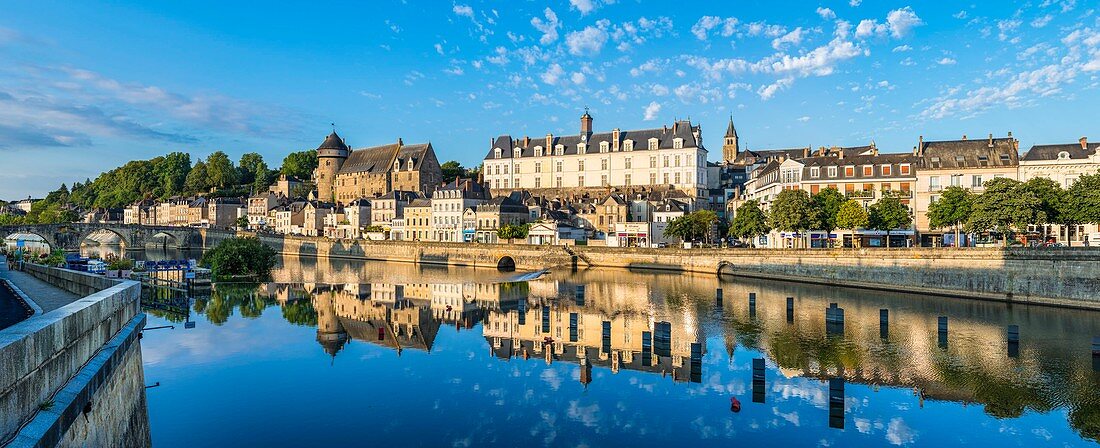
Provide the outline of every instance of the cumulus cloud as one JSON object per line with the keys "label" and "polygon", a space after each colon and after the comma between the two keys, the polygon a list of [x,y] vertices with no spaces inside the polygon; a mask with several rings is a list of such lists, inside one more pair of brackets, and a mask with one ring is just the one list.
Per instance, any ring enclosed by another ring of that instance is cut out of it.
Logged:
{"label": "cumulus cloud", "polygon": [[1053,20],[1053,16],[1049,14],[1042,16],[1037,18],[1031,21],[1030,25],[1035,28],[1043,28]]}
{"label": "cumulus cloud", "polygon": [[601,28],[588,26],[580,31],[569,32],[566,36],[566,45],[570,54],[578,56],[591,56],[598,55],[609,38],[607,31]]}
{"label": "cumulus cloud", "polygon": [[818,7],[816,11],[821,18],[825,20],[831,20],[836,18],[835,12],[829,8],[822,7]]}
{"label": "cumulus cloud", "polygon": [[474,13],[472,7],[468,5],[464,5],[454,4],[453,11],[456,15],[460,16],[464,16],[473,19],[474,17]]}
{"label": "cumulus cloud", "polygon": [[653,101],[645,107],[644,114],[644,121],[652,121],[656,119],[658,115],[661,110],[661,105],[656,102],[657,101]]}
{"label": "cumulus cloud", "polygon": [[777,38],[772,41],[772,47],[778,51],[788,44],[796,46],[802,43],[804,33],[802,28],[800,27],[782,36]]}
{"label": "cumulus cloud", "polygon": [[896,38],[901,38],[906,37],[910,33],[912,29],[918,26],[924,25],[924,23],[910,7],[907,6],[900,9],[890,11],[887,16],[887,22],[890,28],[891,34]]}
{"label": "cumulus cloud", "polygon": [[581,72],[574,72],[571,76],[571,81],[577,85],[581,85],[585,83],[586,79],[586,75]]}
{"label": "cumulus cloud", "polygon": [[540,75],[541,80],[545,83],[550,85],[554,85],[558,83],[559,79],[564,75],[564,70],[560,64],[555,63],[550,65],[548,69]]}
{"label": "cumulus cloud", "polygon": [[862,0],[850,0],[849,3],[849,5],[853,7],[857,7],[861,5]]}
{"label": "cumulus cloud", "polygon": [[952,65],[956,64],[957,61],[955,59],[948,57],[944,57],[937,61],[937,64],[942,65]]}
{"label": "cumulus cloud", "polygon": [[555,41],[558,37],[558,29],[562,26],[556,14],[548,6],[544,11],[545,20],[539,17],[532,18],[530,23],[542,34],[539,41],[543,45],[547,45]]}
{"label": "cumulus cloud", "polygon": [[717,29],[717,34],[723,37],[729,37],[736,31],[736,27],[739,23],[738,19],[733,17],[723,18],[715,16],[702,16],[691,28],[691,33],[696,36],[699,40],[707,40],[710,31]]}
{"label": "cumulus cloud", "polygon": [[911,49],[913,48],[908,45],[902,45],[896,47],[891,51],[895,53],[904,52],[906,52],[913,50]]}
{"label": "cumulus cloud", "polygon": [[808,116],[802,116],[797,119],[797,121],[805,123],[806,122],[810,121],[811,118]]}

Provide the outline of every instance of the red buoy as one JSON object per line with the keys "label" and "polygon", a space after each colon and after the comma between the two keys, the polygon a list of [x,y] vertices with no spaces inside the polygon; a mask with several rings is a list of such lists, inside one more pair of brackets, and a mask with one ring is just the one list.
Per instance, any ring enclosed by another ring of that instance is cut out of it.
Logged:
{"label": "red buoy", "polygon": [[730,410],[735,413],[736,413],[740,412],[741,408],[741,404],[739,400],[735,397],[731,397],[730,399],[731,407],[730,405]]}

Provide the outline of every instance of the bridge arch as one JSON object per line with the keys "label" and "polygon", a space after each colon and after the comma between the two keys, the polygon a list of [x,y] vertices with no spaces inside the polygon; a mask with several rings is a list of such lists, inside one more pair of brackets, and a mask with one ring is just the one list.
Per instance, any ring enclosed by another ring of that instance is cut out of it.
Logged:
{"label": "bridge arch", "polygon": [[49,233],[38,232],[32,229],[24,228],[20,228],[15,230],[2,232],[0,235],[0,239],[6,247],[9,241],[15,241],[19,238],[12,238],[13,236],[20,235],[24,235],[33,236],[39,238],[38,240],[28,240],[31,241],[36,241],[46,245],[46,251],[49,252],[59,248],[56,242],[49,238]]}
{"label": "bridge arch", "polygon": [[727,261],[722,261],[718,263],[716,270],[716,276],[720,277],[724,275],[734,275],[734,265]]}
{"label": "bridge arch", "polygon": [[179,238],[175,235],[169,232],[163,231],[158,231],[148,238],[145,245],[153,245],[159,248],[166,248],[170,247],[175,248],[180,248],[180,243]]}
{"label": "bridge arch", "polygon": [[514,271],[516,268],[516,264],[514,258],[510,256],[506,255],[501,257],[497,261],[497,269],[501,271]]}
{"label": "bridge arch", "polygon": [[113,228],[105,226],[85,229],[80,232],[82,235],[78,242],[78,246],[83,246],[85,242],[92,238],[93,235],[98,234],[109,233],[118,237],[120,245],[127,249],[132,248],[131,243],[127,237],[121,232]]}

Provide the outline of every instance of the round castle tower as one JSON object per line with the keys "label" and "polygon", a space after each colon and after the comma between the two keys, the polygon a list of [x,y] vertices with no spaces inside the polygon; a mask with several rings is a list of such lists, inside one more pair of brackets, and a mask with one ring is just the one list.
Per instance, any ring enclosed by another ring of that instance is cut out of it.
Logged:
{"label": "round castle tower", "polygon": [[349,155],[350,150],[343,140],[333,131],[317,149],[318,167],[314,174],[318,194],[317,199],[322,202],[334,202],[334,194],[335,178],[342,165]]}

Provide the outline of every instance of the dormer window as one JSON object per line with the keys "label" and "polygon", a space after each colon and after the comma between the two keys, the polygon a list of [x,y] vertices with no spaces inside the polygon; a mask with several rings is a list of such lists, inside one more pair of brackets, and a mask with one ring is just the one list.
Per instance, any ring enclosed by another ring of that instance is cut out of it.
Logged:
{"label": "dormer window", "polygon": [[650,138],[648,141],[648,149],[651,150],[657,150],[658,148],[658,139],[656,138]]}
{"label": "dormer window", "polygon": [[520,158],[522,153],[522,150],[519,148],[517,148],[513,150],[513,157],[516,158]]}
{"label": "dormer window", "polygon": [[534,153],[536,157],[540,157],[543,156],[543,148],[540,146],[536,146],[534,149]]}
{"label": "dormer window", "polygon": [[600,152],[603,153],[607,153],[609,150],[609,142],[605,141],[601,141],[603,142],[600,142]]}
{"label": "dormer window", "polygon": [[414,168],[414,161],[410,159],[407,164],[407,170],[412,171]]}
{"label": "dormer window", "polygon": [[820,177],[820,168],[816,167],[812,167],[809,171],[809,174],[811,178],[816,178]]}
{"label": "dormer window", "polygon": [[1006,165],[1010,164],[1011,160],[1011,158],[1009,154],[1000,154],[1000,159],[1002,164]]}
{"label": "dormer window", "polygon": [[988,166],[989,162],[988,156],[983,155],[979,155],[978,158],[978,165],[981,166]]}
{"label": "dormer window", "polygon": [[1070,157],[1069,153],[1065,151],[1062,151],[1058,153],[1057,158],[1060,160],[1068,160]]}
{"label": "dormer window", "polygon": [[629,139],[624,141],[624,150],[627,151],[633,151],[634,143],[634,141]]}
{"label": "dormer window", "polygon": [[498,158],[497,159],[501,158],[502,150],[499,148],[494,148],[494,158]]}
{"label": "dormer window", "polygon": [[961,155],[957,155],[955,158],[955,163],[961,165],[965,163],[965,157]]}
{"label": "dormer window", "polygon": [[676,149],[682,149],[683,147],[683,139],[681,138],[675,138],[673,141],[673,148]]}
{"label": "dormer window", "polygon": [[555,147],[555,155],[559,155],[559,156],[564,154],[564,145],[560,145],[560,144]]}
{"label": "dormer window", "polygon": [[400,171],[400,162],[399,160],[394,162],[394,171]]}
{"label": "dormer window", "polygon": [[587,145],[584,143],[578,143],[577,148],[578,154],[584,155],[586,152]]}
{"label": "dormer window", "polygon": [[835,166],[828,166],[827,171],[828,177],[833,178],[837,177],[838,168]]}

